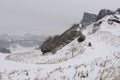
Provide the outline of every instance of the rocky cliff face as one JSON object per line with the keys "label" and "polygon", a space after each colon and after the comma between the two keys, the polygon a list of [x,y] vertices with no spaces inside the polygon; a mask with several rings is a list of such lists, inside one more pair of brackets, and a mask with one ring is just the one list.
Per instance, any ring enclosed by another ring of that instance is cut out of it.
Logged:
{"label": "rocky cliff face", "polygon": [[118,15],[120,13],[120,9],[119,8],[115,11],[112,11],[108,9],[101,9],[98,14],[98,15],[86,12],[84,14],[82,19],[80,23],[82,26],[83,27],[90,25],[92,23],[97,21],[101,19],[107,15],[112,15],[116,13],[117,11]]}
{"label": "rocky cliff face", "polygon": [[118,12],[120,15],[120,8],[119,8],[115,11]]}
{"label": "rocky cliff face", "polygon": [[90,13],[85,12],[81,21],[82,27],[88,26],[90,24],[96,21],[97,15]]}
{"label": "rocky cliff face", "polygon": [[103,18],[104,16],[109,15],[115,14],[115,11],[112,11],[108,9],[103,9],[101,10],[100,10],[99,14],[98,12],[97,20],[99,20]]}

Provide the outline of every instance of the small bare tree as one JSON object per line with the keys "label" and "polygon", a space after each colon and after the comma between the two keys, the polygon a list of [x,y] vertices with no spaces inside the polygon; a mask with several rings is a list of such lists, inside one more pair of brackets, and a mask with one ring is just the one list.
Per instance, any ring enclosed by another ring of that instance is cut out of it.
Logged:
{"label": "small bare tree", "polygon": [[71,48],[70,49],[72,56],[73,57],[74,57],[74,53],[77,49],[74,44],[71,44]]}

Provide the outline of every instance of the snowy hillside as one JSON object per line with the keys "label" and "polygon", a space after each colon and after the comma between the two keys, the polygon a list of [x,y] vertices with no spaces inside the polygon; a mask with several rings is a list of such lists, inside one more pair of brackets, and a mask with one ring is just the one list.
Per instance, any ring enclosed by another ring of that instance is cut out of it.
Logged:
{"label": "snowy hillside", "polygon": [[[22,48],[31,48],[40,46],[48,36],[46,35],[41,34],[41,35],[28,34],[22,35],[14,35],[4,34],[0,34],[0,52],[2,53],[6,53],[6,50],[7,49],[11,51],[8,52],[7,50],[8,53],[12,53],[15,49]],[[5,50],[3,50],[4,48]]]}
{"label": "snowy hillside", "polygon": [[[1,54],[0,52],[0,80],[120,80],[120,22],[119,24],[120,19],[120,15],[119,14],[115,14],[113,15],[109,15],[94,23],[93,23],[82,30],[83,33],[86,37],[85,41],[78,43],[77,38],[54,54],[42,55],[41,51],[35,50],[30,50],[23,53],[13,54],[10,55],[6,54]],[[88,44],[90,43],[91,45]]]}

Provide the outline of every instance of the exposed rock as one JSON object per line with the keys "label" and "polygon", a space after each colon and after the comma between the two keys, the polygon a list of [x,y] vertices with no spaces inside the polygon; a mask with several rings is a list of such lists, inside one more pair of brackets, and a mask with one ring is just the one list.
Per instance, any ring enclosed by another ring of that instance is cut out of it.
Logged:
{"label": "exposed rock", "polygon": [[90,13],[85,12],[81,21],[82,27],[88,26],[90,24],[96,21],[97,15]]}
{"label": "exposed rock", "polygon": [[120,15],[120,8],[119,8],[115,11],[118,12]]}
{"label": "exposed rock", "polygon": [[108,21],[115,22],[120,24],[120,21],[116,19],[108,19]]}
{"label": "exposed rock", "polygon": [[108,9],[104,9],[100,10],[99,14],[98,12],[97,20],[99,20],[106,16],[106,15],[110,15],[115,14],[115,12]]}

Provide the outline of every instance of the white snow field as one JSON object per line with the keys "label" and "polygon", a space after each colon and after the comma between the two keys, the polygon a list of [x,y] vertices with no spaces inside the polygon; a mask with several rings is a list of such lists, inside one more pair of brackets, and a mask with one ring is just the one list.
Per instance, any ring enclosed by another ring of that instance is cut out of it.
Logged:
{"label": "white snow field", "polygon": [[[18,51],[16,55],[16,53],[10,54],[4,54],[0,53],[0,80],[120,80],[120,24],[115,22],[114,21],[112,25],[108,20],[109,19],[114,19],[114,17],[113,15],[109,15],[100,20],[103,23],[98,26],[95,26],[94,24],[99,22],[99,21],[92,24],[86,27],[87,28],[83,30],[83,33],[86,37],[85,41],[80,43],[77,40],[77,38],[57,52],[56,54],[51,54],[45,55],[43,56],[41,52],[38,50],[30,50],[22,53]],[[91,43],[91,46],[88,46],[89,42]],[[115,14],[117,15],[120,19],[120,15]]]}

